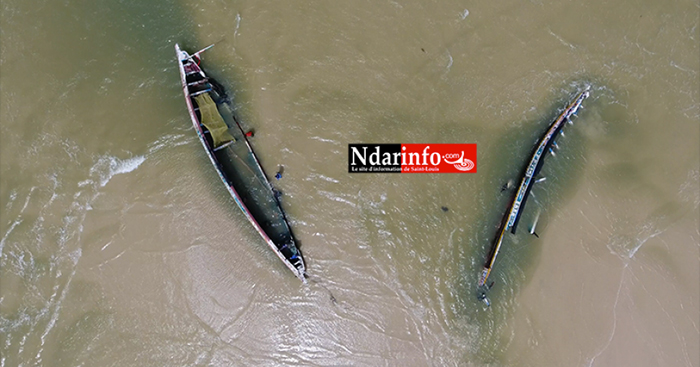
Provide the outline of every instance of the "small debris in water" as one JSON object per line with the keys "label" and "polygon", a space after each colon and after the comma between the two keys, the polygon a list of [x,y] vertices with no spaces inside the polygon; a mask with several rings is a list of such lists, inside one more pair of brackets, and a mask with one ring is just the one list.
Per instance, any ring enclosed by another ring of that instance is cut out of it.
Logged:
{"label": "small debris in water", "polygon": [[443,212],[448,212],[449,210],[449,208],[445,206],[442,206],[441,209]]}

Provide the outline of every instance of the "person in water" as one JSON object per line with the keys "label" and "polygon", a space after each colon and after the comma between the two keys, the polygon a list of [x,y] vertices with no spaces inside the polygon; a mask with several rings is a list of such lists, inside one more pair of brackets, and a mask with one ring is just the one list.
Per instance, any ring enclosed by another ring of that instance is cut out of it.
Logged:
{"label": "person in water", "polygon": [[514,187],[514,183],[513,180],[508,180],[501,188],[501,192],[508,190]]}
{"label": "person in water", "polygon": [[275,176],[276,179],[278,180],[282,178],[282,176],[284,168],[283,166],[279,166],[278,170]]}
{"label": "person in water", "polygon": [[488,307],[490,307],[490,302],[487,296],[486,292],[490,290],[493,286],[495,282],[496,281],[493,281],[489,284],[481,287],[484,287],[478,292],[477,299],[484,302],[487,306]]}

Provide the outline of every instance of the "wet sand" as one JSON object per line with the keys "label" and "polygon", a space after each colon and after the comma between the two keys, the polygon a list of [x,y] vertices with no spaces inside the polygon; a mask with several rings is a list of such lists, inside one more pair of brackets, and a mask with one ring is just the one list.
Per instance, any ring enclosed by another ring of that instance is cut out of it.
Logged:
{"label": "wet sand", "polygon": [[683,216],[661,227],[656,226],[649,213],[641,214],[642,220],[632,222],[629,233],[621,233],[615,226],[615,216],[602,210],[591,195],[592,188],[585,186],[567,206],[556,210],[556,214],[538,234],[547,241],[533,241],[539,253],[534,271],[530,274],[517,298],[517,307],[512,316],[514,339],[508,354],[509,364],[526,366],[549,365],[603,366],[623,363],[642,366],[693,366],[698,364],[698,314],[686,311],[699,308],[697,273],[698,236],[695,219],[698,209],[691,203],[685,203],[686,211]]}

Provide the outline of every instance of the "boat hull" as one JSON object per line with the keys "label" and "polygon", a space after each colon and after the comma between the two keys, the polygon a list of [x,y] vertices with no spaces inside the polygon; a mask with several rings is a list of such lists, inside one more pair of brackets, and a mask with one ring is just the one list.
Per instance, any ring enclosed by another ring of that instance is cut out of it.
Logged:
{"label": "boat hull", "polygon": [[544,162],[544,158],[554,142],[554,138],[560,133],[563,127],[570,118],[577,113],[580,108],[582,103],[590,94],[590,87],[586,87],[583,91],[578,94],[574,99],[557,118],[552,123],[546,132],[540,139],[535,150],[532,155],[515,194],[512,199],[500,225],[485,264],[480,275],[478,284],[480,288],[485,286],[502,244],[506,232],[515,233],[516,228],[527,199],[535,182],[535,178],[541,169]]}
{"label": "boat hull", "polygon": [[[297,247],[284,213],[281,208],[276,192],[270,184],[240,125],[227,105],[225,93],[217,83],[207,76],[197,63],[198,53],[191,55],[184,51],[176,43],[175,47],[184,97],[193,126],[208,157],[229,193],[248,220],[267,244],[286,266],[302,281],[306,281],[305,265],[302,256]],[[214,145],[214,140],[206,126],[202,124],[202,116],[197,105],[197,95],[208,93],[216,103],[217,109],[228,128],[228,132],[235,140],[219,146]]]}

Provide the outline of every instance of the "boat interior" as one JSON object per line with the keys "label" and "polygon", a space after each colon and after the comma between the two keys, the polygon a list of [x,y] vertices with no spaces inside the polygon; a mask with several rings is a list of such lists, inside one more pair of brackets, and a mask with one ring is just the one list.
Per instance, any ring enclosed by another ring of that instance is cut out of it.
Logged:
{"label": "boat interior", "polygon": [[299,269],[303,263],[279,202],[279,192],[272,188],[253,154],[243,130],[235,119],[224,90],[216,81],[200,73],[197,67],[185,64],[186,78],[193,106],[208,146],[217,160],[217,168],[236,191],[247,209],[285,257]]}

